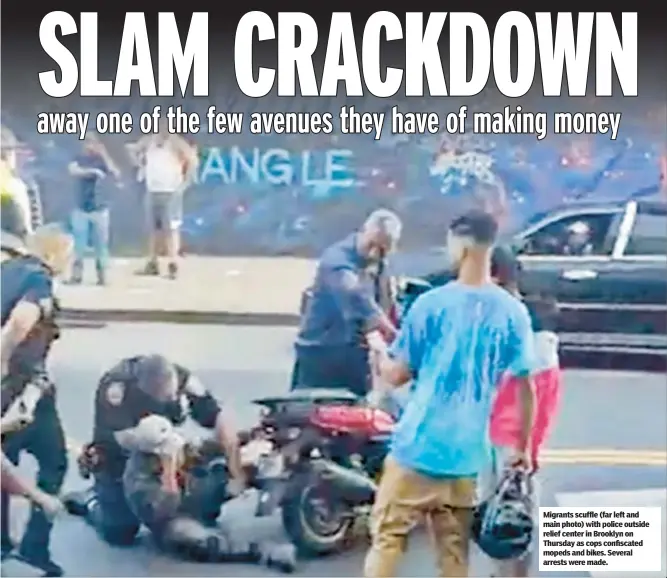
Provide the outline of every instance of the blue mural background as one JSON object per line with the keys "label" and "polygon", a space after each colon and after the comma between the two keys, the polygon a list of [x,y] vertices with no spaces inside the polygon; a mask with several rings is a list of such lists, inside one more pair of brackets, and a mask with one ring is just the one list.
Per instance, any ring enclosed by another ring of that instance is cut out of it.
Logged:
{"label": "blue mural background", "polygon": [[[378,141],[360,135],[298,136],[260,135],[196,135],[193,139],[200,151],[199,182],[186,194],[185,247],[191,253],[229,255],[318,254],[326,245],[357,226],[368,212],[379,206],[394,208],[404,219],[405,245],[412,250],[441,244],[446,221],[470,203],[477,183],[502,183],[509,197],[511,219],[518,222],[550,207],[583,198],[621,199],[653,193],[660,187],[660,157],[665,154],[664,110],[648,110],[638,119],[623,118],[620,138],[614,142],[603,136],[550,136],[539,142],[532,136],[454,137],[398,136],[386,135]],[[47,219],[66,220],[73,203],[73,184],[65,169],[81,145],[74,136],[40,136],[35,133],[35,111],[3,110],[3,121],[26,146],[21,171],[40,185]],[[104,183],[111,201],[113,250],[121,255],[143,252],[144,236],[140,185],[135,180],[123,147],[130,137],[109,135],[102,138],[125,172],[120,184]],[[131,112],[136,116],[157,104],[146,99],[121,104],[86,103],[85,110]],[[209,102],[198,106],[204,114]]]}

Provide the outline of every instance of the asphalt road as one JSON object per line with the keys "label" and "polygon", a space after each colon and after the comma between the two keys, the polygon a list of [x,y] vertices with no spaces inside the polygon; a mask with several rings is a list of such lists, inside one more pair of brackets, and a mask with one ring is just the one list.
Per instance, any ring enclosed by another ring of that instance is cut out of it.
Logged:
{"label": "asphalt road", "polygon": [[[667,392],[664,375],[623,371],[567,370],[564,403],[544,461],[543,482],[543,505],[572,504],[610,506],[621,500],[638,505],[661,505],[667,508],[667,466],[664,455],[667,444]],[[52,369],[59,387],[59,405],[67,432],[74,445],[87,441],[91,433],[94,384],[104,370],[123,357],[139,353],[160,352],[197,371],[202,380],[237,414],[240,425],[252,423],[256,413],[249,402],[254,398],[286,391],[291,367],[292,328],[114,324],[101,329],[70,329],[55,347]],[[78,518],[59,519],[53,542],[54,557],[65,566],[68,576],[216,576],[220,575],[253,576],[271,575],[261,568],[242,566],[225,567],[187,564],[156,553],[147,540],[129,549],[113,549],[100,542],[92,531]],[[299,576],[360,576],[364,551],[358,550],[331,558],[303,563]],[[279,521],[252,519],[253,498],[238,503],[230,504],[222,519],[234,525],[234,531],[280,537]],[[402,571],[403,576],[433,576],[435,570],[426,540],[419,538],[413,541]],[[4,576],[31,576],[35,573],[10,561],[1,568]],[[475,555],[471,576],[489,576],[488,565],[481,555]],[[68,489],[83,486],[72,468],[67,481]]]}

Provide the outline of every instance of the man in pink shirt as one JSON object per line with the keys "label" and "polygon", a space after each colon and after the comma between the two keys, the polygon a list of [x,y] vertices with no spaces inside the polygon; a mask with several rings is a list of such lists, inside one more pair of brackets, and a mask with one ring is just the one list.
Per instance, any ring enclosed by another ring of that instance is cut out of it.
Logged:
{"label": "man in pink shirt", "polygon": [[[534,353],[535,415],[531,434],[530,451],[532,472],[531,483],[532,500],[536,518],[539,505],[539,485],[536,475],[539,468],[539,454],[549,433],[559,405],[562,377],[558,352],[558,338],[554,331],[557,312],[556,305],[542,299],[533,299],[525,302],[531,316],[535,342]],[[505,375],[499,384],[491,413],[489,434],[494,447],[491,466],[479,479],[480,495],[484,498],[494,493],[503,473],[502,468],[508,456],[518,447],[521,434],[521,421],[518,384],[513,376]],[[494,250],[492,265],[492,275],[497,283],[521,299],[517,284],[520,265],[509,249],[498,247]],[[530,550],[519,560],[495,561],[495,576],[528,577],[532,562],[532,553]]]}

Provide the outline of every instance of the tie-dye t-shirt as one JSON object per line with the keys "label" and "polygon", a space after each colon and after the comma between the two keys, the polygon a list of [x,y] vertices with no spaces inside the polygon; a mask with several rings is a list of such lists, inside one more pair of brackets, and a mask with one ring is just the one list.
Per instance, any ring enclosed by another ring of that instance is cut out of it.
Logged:
{"label": "tie-dye t-shirt", "polygon": [[488,427],[494,391],[505,371],[518,376],[530,374],[534,365],[533,348],[534,342],[529,314],[524,305],[506,291],[493,284],[473,287],[455,281],[423,294],[412,306],[390,351],[393,357],[409,366],[414,376],[413,392],[395,429],[391,452],[394,459],[403,466],[430,476],[474,476],[487,465],[489,452]]}

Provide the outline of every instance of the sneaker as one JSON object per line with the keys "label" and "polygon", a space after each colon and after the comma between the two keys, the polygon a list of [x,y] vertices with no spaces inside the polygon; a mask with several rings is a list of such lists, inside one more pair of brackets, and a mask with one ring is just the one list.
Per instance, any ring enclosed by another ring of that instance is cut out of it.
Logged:
{"label": "sneaker", "polygon": [[97,274],[97,285],[100,286],[106,286],[107,284],[107,277],[106,272],[102,269],[98,269]]}
{"label": "sneaker", "polygon": [[64,571],[62,567],[54,561],[53,561],[48,553],[39,554],[21,549],[20,549],[18,553],[14,556],[17,560],[42,571],[44,577],[59,577],[64,576]]}
{"label": "sneaker", "polygon": [[142,275],[153,276],[158,276],[160,273],[158,264],[156,260],[151,260],[146,263],[143,269],[139,270],[138,274]]}
{"label": "sneaker", "polygon": [[178,266],[176,263],[172,262],[168,264],[168,274],[169,278],[173,280],[177,278],[178,272]]}
{"label": "sneaker", "polygon": [[96,498],[94,489],[90,488],[85,490],[69,492],[63,496],[63,503],[67,512],[71,515],[81,517],[85,517],[88,515],[90,504]]}

